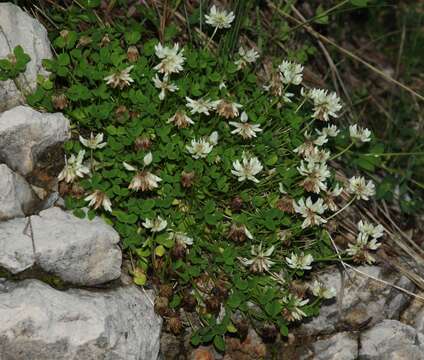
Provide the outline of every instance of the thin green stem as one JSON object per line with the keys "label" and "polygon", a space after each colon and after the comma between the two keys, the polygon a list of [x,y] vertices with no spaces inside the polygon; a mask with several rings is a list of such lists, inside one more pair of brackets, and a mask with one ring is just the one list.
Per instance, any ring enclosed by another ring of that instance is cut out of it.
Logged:
{"label": "thin green stem", "polygon": [[329,160],[333,160],[341,156],[349,150],[351,149],[351,148],[354,144],[354,142],[351,142],[346,148],[341,151],[330,158]]}
{"label": "thin green stem", "polygon": [[209,40],[205,47],[206,50],[208,48],[216,33],[218,29],[218,27],[215,27],[214,31],[213,31],[212,35]]}
{"label": "thin green stem", "polygon": [[357,197],[353,197],[348,203],[336,212],[334,213],[325,220],[327,221],[335,217],[339,214],[345,210],[353,203],[356,198]]}

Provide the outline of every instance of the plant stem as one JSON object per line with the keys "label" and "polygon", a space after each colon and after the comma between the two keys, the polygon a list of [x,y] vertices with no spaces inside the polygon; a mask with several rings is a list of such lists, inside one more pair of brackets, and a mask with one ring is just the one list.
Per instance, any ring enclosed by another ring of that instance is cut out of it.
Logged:
{"label": "plant stem", "polygon": [[348,203],[336,212],[334,213],[325,220],[327,221],[333,218],[348,208],[353,202],[356,198],[357,197],[353,197]]}
{"label": "plant stem", "polygon": [[213,31],[212,35],[209,40],[205,47],[206,50],[208,48],[216,33],[218,29],[218,27],[215,27],[214,31]]}
{"label": "plant stem", "polygon": [[331,157],[329,160],[333,160],[339,157],[349,150],[354,144],[354,142],[351,142],[347,147],[340,152]]}

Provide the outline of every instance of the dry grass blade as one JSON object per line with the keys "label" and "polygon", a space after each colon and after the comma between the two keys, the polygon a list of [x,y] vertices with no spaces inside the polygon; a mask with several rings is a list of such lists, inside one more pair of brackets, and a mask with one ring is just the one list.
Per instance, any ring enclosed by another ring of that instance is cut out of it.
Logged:
{"label": "dry grass blade", "polygon": [[332,46],[342,53],[365,66],[386,80],[396,85],[423,101],[424,101],[424,96],[419,94],[411,88],[388,75],[383,71],[374,66],[361,58],[352,52],[342,47],[332,40],[321,34],[317,32],[309,26],[302,23],[301,21],[282,10],[273,3],[272,1],[268,0],[267,3],[270,8],[274,10],[281,15],[294,22],[299,25],[301,24],[311,35]]}

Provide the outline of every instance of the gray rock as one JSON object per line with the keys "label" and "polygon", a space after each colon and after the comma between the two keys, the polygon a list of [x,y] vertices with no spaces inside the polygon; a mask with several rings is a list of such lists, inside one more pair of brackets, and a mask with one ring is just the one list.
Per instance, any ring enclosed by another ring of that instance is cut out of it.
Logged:
{"label": "gray rock", "polygon": [[0,222],[0,266],[15,274],[21,272],[34,265],[35,258],[34,257],[34,253],[31,235],[28,228],[28,219],[22,218],[17,218],[4,222]]}
{"label": "gray rock", "polygon": [[360,342],[359,359],[364,360],[420,360],[424,359],[424,344],[423,340],[424,336],[420,334],[412,327],[395,320],[384,320],[360,335]]}
{"label": "gray rock", "polygon": [[29,185],[23,177],[15,173],[5,164],[0,164],[0,221],[11,219],[15,217],[22,217],[30,213],[36,203],[37,198]]}
{"label": "gray rock", "polygon": [[27,280],[17,283],[5,281],[0,284],[0,358],[4,360],[99,360],[157,360],[160,344],[161,319],[155,313],[150,299],[135,286],[100,292],[93,292],[85,290],[70,290],[65,292],[59,291],[37,280]]}
{"label": "gray rock", "polygon": [[[358,329],[367,324],[371,325],[385,319],[399,318],[401,312],[407,305],[410,300],[409,295],[403,293],[390,286],[375,281],[365,276],[358,274],[352,270],[349,270],[349,276],[345,275],[343,294],[341,298],[341,276],[339,270],[330,270],[323,273],[319,274],[318,278],[325,284],[336,288],[341,305],[335,300],[323,305],[320,310],[320,315],[301,325],[298,332],[304,335],[310,335],[331,334],[338,330],[349,329]],[[414,286],[412,282],[397,272],[386,270],[377,266],[360,266],[357,269],[372,276],[400,286],[409,290],[413,290]]]}
{"label": "gray rock", "polygon": [[27,106],[18,106],[0,114],[0,162],[6,163],[11,169],[25,176],[33,170],[38,159],[46,150],[62,143],[69,138],[69,120],[64,117],[61,113],[52,113],[54,114],[41,113]]}
{"label": "gray rock", "polygon": [[65,281],[75,284],[86,285],[95,285],[116,279],[120,276],[122,259],[121,249],[118,247],[119,235],[111,226],[105,223],[102,219],[97,217],[91,221],[86,219],[80,219],[58,208],[54,207],[43,211],[36,216],[31,216],[36,261],[37,265],[45,271],[55,274]]}
{"label": "gray rock", "polygon": [[315,342],[309,347],[311,352],[311,353],[301,359],[330,360],[354,360],[358,358],[358,340],[356,335],[352,333],[346,332],[341,332],[343,333],[338,333],[328,338],[319,340]]}
{"label": "gray rock", "polygon": [[17,6],[11,3],[0,3],[0,58],[5,58],[12,53],[14,48],[19,45],[21,46],[31,59],[26,68],[26,71],[13,80],[0,81],[0,112],[20,104],[24,103],[24,93],[30,93],[35,90],[37,84],[36,80],[38,74],[45,76],[49,75],[42,67],[42,59],[51,59],[52,55],[46,29],[39,21],[31,17]]}

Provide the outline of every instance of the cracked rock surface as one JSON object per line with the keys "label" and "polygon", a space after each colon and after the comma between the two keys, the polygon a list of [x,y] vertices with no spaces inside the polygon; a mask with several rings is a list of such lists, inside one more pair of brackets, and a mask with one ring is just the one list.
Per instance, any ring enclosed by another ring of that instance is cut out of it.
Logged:
{"label": "cracked rock surface", "polygon": [[59,145],[69,138],[69,121],[63,114],[59,113],[48,114],[39,112],[27,106],[18,106],[0,114],[0,163],[6,163],[13,170],[24,176],[28,175],[35,167],[38,158],[42,156],[45,151],[52,147]]}
{"label": "cracked rock surface", "polygon": [[155,314],[151,300],[135,286],[123,287],[112,290],[98,292],[76,289],[65,291],[59,291],[37,280],[27,280],[17,283],[2,280],[0,284],[0,356],[1,360],[27,360],[31,359],[68,360],[152,360],[156,359],[159,351],[159,335],[161,328],[161,318]]}
{"label": "cracked rock surface", "polygon": [[51,59],[52,55],[46,29],[39,21],[33,18],[17,6],[11,3],[0,3],[0,58],[5,58],[12,53],[14,48],[19,45],[21,46],[31,59],[26,68],[26,71],[13,80],[0,81],[0,111],[4,111],[16,105],[24,103],[24,96],[21,92],[28,93],[34,91],[37,85],[37,75],[41,75],[45,76],[49,73],[42,68],[42,59]]}
{"label": "cracked rock surface", "polygon": [[23,177],[18,174],[13,172],[6,164],[0,164],[0,221],[11,219],[15,217],[22,217],[29,214],[37,201],[37,198],[29,185]]}
{"label": "cracked rock surface", "polygon": [[53,207],[27,219],[16,219],[5,222],[0,222],[0,247],[3,251],[0,255],[0,265],[13,273],[21,272],[35,264],[46,272],[56,275],[66,282],[74,284],[90,286],[97,285],[119,278],[121,271],[122,255],[119,246],[119,235],[111,226],[106,224],[103,220],[97,217],[91,221],[80,219],[71,214],[56,207]]}
{"label": "cracked rock surface", "polygon": [[[388,319],[399,318],[401,312],[407,305],[410,300],[410,296],[391,287],[375,281],[366,276],[357,273],[351,270],[344,277],[344,284],[343,291],[341,291],[342,282],[341,273],[336,269],[331,269],[318,275],[317,278],[325,284],[331,284],[337,291],[340,307],[336,304],[336,300],[330,301],[321,307],[319,316],[315,317],[301,325],[299,329],[299,333],[310,336],[329,334],[346,329],[357,329],[367,325],[372,325],[384,319]],[[359,271],[392,284],[399,286],[408,290],[413,290],[414,286],[411,281],[397,272],[377,266],[369,266],[365,265],[357,267]]]}

